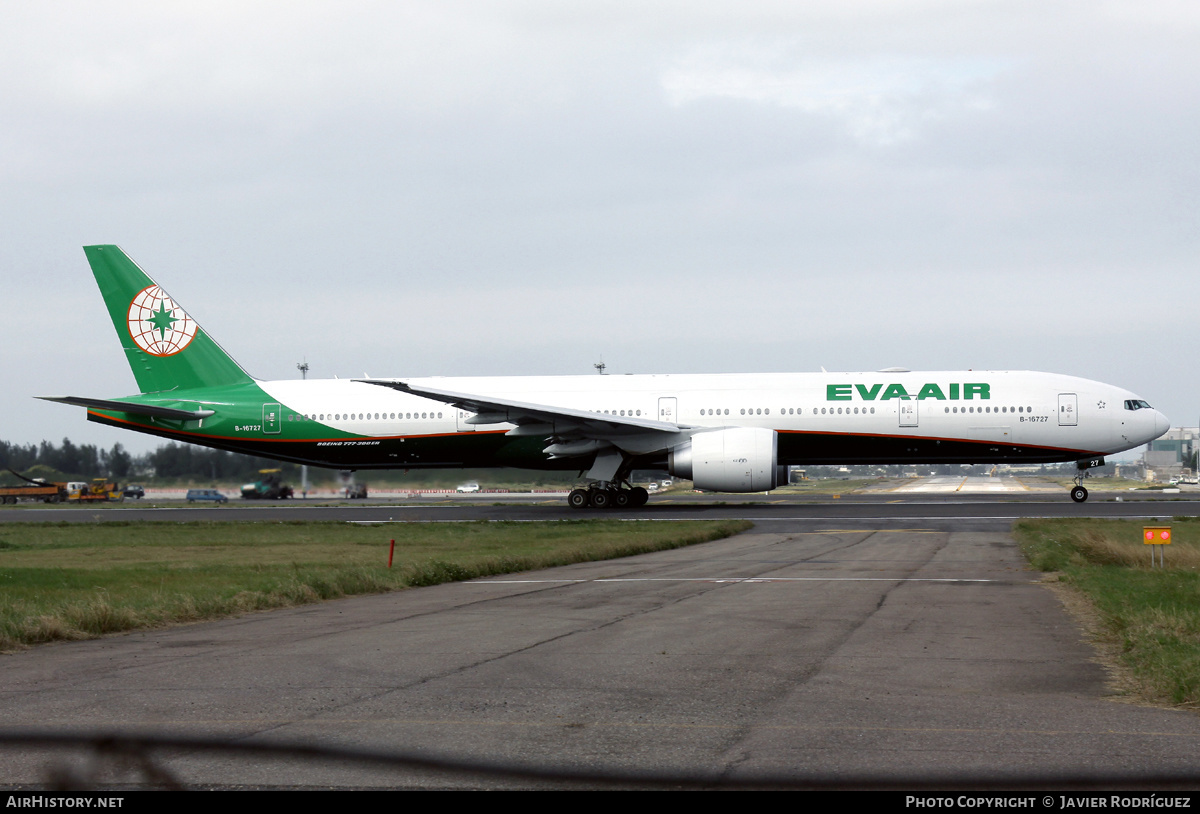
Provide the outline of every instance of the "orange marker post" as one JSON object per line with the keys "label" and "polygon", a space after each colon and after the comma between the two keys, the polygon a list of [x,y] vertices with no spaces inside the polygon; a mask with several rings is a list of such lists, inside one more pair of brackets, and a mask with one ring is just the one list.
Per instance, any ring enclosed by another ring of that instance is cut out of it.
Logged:
{"label": "orange marker post", "polygon": [[1143,530],[1143,544],[1151,546],[1151,563],[1153,568],[1155,564],[1155,550],[1159,553],[1158,561],[1159,567],[1165,567],[1165,549],[1161,547],[1171,544],[1171,526],[1145,526]]}

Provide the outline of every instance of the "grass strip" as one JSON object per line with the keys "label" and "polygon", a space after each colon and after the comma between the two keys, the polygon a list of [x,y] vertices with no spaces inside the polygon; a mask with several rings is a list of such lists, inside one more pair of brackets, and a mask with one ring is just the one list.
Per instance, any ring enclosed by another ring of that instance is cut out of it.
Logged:
{"label": "grass strip", "polygon": [[1023,520],[1016,523],[1013,532],[1033,567],[1085,598],[1095,613],[1097,639],[1114,660],[1123,690],[1135,699],[1150,703],[1193,708],[1200,706],[1200,521],[1193,517],[1175,517],[1170,523],[1173,538],[1165,553],[1166,568],[1150,568],[1150,547],[1142,544],[1142,526],[1155,525],[1141,521],[1087,519]]}
{"label": "grass strip", "polygon": [[[746,521],[649,521],[583,520],[536,523],[503,522],[365,525],[330,522],[263,523],[225,522],[140,522],[0,524],[0,651],[10,651],[33,644],[227,617],[251,611],[285,607],[359,594],[375,593],[676,548],[731,536],[752,526]],[[386,567],[392,538],[397,543],[393,568]]]}

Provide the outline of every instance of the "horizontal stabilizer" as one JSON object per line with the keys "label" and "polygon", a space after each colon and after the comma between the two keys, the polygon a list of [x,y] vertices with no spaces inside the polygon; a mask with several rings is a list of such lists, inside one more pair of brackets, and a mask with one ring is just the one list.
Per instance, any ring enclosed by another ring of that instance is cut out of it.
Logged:
{"label": "horizontal stabilizer", "polygon": [[188,410],[112,400],[106,400],[77,397],[36,397],[43,400],[110,411],[116,411],[139,415],[180,420],[196,420],[215,415],[215,410]]}

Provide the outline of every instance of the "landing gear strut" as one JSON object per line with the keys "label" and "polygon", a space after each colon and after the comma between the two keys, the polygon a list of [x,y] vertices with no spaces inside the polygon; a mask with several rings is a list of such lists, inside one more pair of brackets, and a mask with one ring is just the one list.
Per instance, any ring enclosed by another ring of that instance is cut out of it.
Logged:
{"label": "landing gear strut", "polygon": [[1083,459],[1076,462],[1077,473],[1074,478],[1075,486],[1070,490],[1070,494],[1073,501],[1077,503],[1085,502],[1088,498],[1088,491],[1083,485],[1084,478],[1087,477],[1087,470],[1091,468],[1103,466],[1105,462],[1103,458]]}
{"label": "landing gear strut", "polygon": [[629,459],[614,450],[598,457],[588,474],[597,479],[587,487],[574,489],[568,496],[568,504],[573,508],[580,509],[589,507],[597,509],[618,508],[618,509],[642,507],[648,501],[648,491],[641,487],[632,487],[628,480],[632,467]]}

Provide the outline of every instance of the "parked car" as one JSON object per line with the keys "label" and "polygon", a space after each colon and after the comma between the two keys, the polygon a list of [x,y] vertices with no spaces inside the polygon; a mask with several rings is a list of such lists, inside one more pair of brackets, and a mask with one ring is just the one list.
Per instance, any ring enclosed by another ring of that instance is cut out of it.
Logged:
{"label": "parked car", "polygon": [[129,484],[124,489],[124,496],[127,498],[135,498],[140,499],[145,497],[145,491],[143,486],[139,484]]}
{"label": "parked car", "polygon": [[471,482],[469,483],[461,484],[456,487],[456,493],[475,493],[480,491],[479,483]]}
{"label": "parked car", "polygon": [[219,503],[224,503],[228,502],[228,498],[216,489],[189,489],[186,498],[189,503],[196,501],[211,501]]}

